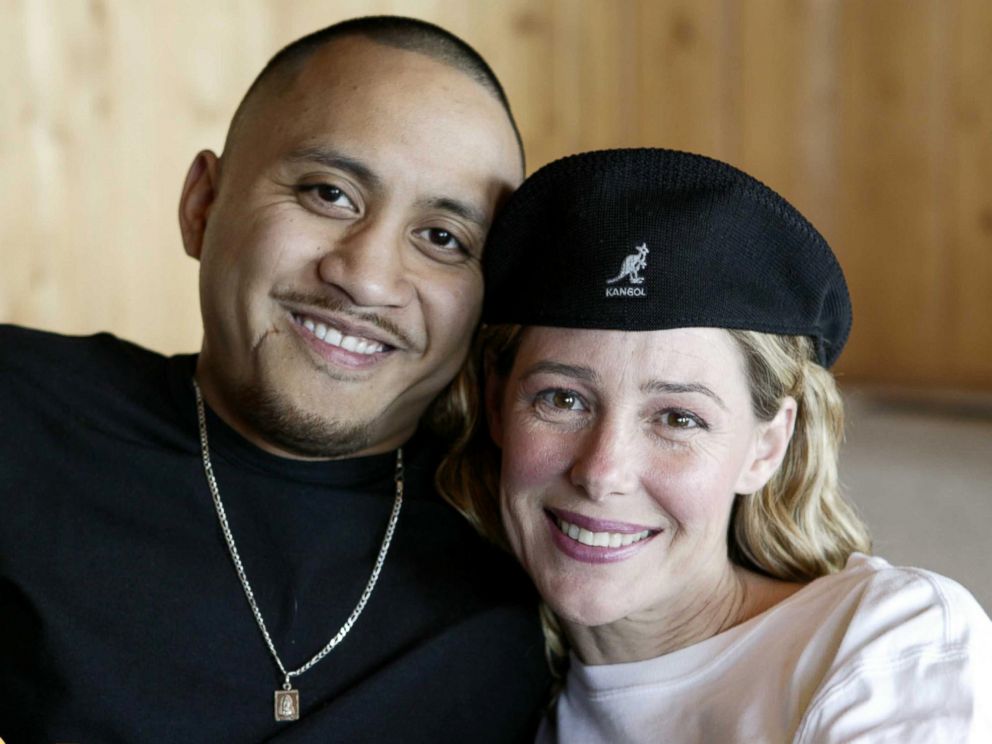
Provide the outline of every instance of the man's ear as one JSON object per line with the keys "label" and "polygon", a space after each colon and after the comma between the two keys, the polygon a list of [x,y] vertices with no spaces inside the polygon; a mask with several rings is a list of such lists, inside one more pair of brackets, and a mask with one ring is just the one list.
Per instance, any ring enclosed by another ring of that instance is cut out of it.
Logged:
{"label": "man's ear", "polygon": [[490,435],[496,446],[502,448],[503,444],[502,407],[505,385],[505,381],[495,370],[493,365],[487,359],[484,368],[484,379],[483,383],[486,417]]}
{"label": "man's ear", "polygon": [[183,187],[179,207],[179,222],[186,253],[195,259],[200,260],[208,216],[216,197],[220,172],[220,159],[212,151],[204,150],[197,154],[189,169]]}
{"label": "man's ear", "polygon": [[759,424],[750,462],[742,472],[735,487],[735,494],[751,494],[762,488],[774,475],[784,458],[793,434],[796,420],[797,406],[796,400],[788,396],[783,401],[779,410],[771,421]]}

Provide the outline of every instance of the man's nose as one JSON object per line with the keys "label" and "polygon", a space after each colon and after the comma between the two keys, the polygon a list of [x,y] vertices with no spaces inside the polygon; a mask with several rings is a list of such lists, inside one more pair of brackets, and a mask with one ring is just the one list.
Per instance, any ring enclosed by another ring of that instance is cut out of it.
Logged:
{"label": "man's nose", "polygon": [[638,479],[638,454],[633,435],[629,428],[603,420],[587,432],[569,472],[571,482],[592,500],[599,501],[613,495],[624,495],[634,492]]}
{"label": "man's nose", "polygon": [[414,298],[415,292],[410,262],[414,248],[408,240],[403,227],[394,220],[383,218],[356,225],[342,236],[338,236],[328,247],[318,263],[318,271],[321,281],[334,286],[356,305],[368,307],[404,307]]}

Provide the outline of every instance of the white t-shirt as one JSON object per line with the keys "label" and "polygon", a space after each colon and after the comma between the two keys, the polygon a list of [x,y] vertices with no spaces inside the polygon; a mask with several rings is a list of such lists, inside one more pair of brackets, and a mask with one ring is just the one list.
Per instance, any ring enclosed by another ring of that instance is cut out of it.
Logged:
{"label": "white t-shirt", "polygon": [[992,622],[968,591],[949,579],[921,569],[893,567],[882,559],[854,554],[843,571],[816,580],[762,614],[702,642],[648,661],[586,667],[573,656],[566,684],[551,718],[543,724],[537,741],[570,744],[661,742],[673,744],[729,744],[747,742],[829,744],[834,742],[992,744]]}

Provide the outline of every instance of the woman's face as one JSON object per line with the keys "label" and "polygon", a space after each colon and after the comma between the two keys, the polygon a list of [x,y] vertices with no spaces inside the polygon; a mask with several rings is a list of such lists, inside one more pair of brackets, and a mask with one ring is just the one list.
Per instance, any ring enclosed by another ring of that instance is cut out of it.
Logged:
{"label": "woman's face", "polygon": [[534,327],[525,329],[510,376],[491,387],[487,399],[493,437],[502,450],[501,511],[511,545],[548,604],[564,619],[583,625],[600,625],[646,613],[654,615],[683,611],[726,578],[731,567],[727,554],[728,525],[734,494],[758,491],[778,466],[788,442],[792,414],[781,414],[770,424],[757,421],[752,412],[742,355],[731,335],[720,329],[693,328],[647,332],[600,331]]}

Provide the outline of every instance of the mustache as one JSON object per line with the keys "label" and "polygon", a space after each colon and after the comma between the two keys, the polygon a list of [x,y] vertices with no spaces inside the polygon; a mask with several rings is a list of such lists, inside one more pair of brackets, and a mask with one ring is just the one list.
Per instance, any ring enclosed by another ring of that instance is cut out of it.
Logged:
{"label": "mustache", "polygon": [[357,310],[354,306],[337,299],[318,294],[309,294],[293,290],[276,290],[270,295],[276,300],[296,304],[309,306],[345,316],[372,325],[399,340],[404,347],[410,349],[417,348],[417,345],[410,336],[401,329],[396,323],[385,317],[376,313]]}

